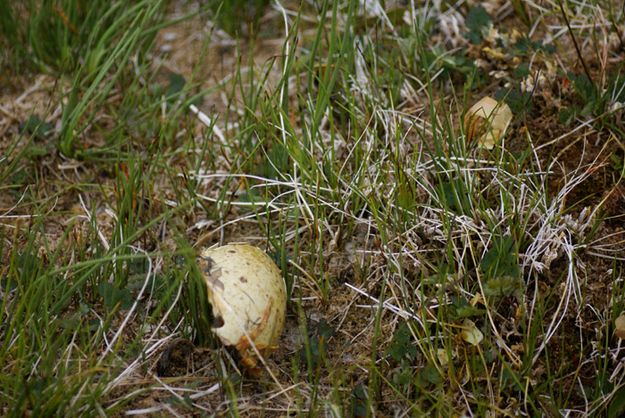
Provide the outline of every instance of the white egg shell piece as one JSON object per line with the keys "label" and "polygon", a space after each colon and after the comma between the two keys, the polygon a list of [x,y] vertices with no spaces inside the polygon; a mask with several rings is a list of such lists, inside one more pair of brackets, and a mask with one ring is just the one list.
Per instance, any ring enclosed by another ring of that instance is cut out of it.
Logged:
{"label": "white egg shell piece", "polygon": [[512,120],[513,116],[509,106],[504,102],[499,102],[490,97],[486,96],[473,105],[466,113],[464,124],[468,142],[471,142],[477,136],[478,145],[483,148],[491,149],[500,142]]}
{"label": "white egg shell piece", "polygon": [[286,288],[280,270],[266,253],[259,248],[246,244],[230,244],[219,247],[204,250],[198,260],[208,288],[208,296],[216,323],[213,331],[225,345],[235,346],[244,359],[254,355],[248,336],[261,353],[275,348],[284,325],[286,309]]}

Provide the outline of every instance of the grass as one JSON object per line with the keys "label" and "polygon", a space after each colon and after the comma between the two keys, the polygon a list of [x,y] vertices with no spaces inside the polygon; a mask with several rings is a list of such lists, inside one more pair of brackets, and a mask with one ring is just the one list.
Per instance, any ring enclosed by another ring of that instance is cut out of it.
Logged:
{"label": "grass", "polygon": [[[615,321],[624,309],[624,136],[623,11],[610,2],[534,4],[515,0],[512,6],[414,3],[337,1],[256,2],[246,15],[233,3],[208,2],[35,0],[22,5],[0,0],[0,115],[0,413],[9,416],[173,415],[444,416],[620,416],[625,407],[622,341],[614,335]],[[195,258],[201,247],[243,240],[265,249],[281,268],[289,293],[287,322],[279,345],[259,377],[242,371],[235,352],[221,345],[210,332],[211,312]],[[468,107],[485,95],[496,97],[513,109],[514,121],[499,145],[489,151],[466,139],[462,121]]]}

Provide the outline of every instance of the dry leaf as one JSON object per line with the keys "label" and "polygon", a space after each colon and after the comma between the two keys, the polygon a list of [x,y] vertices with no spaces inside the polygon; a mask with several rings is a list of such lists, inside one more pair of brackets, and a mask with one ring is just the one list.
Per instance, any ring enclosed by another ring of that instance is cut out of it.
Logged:
{"label": "dry leaf", "polygon": [[463,320],[463,330],[461,333],[463,340],[476,347],[483,339],[483,335],[481,331],[477,328],[473,321],[468,319]]}
{"label": "dry leaf", "polygon": [[470,304],[472,306],[476,306],[478,303],[484,305],[484,299],[482,295],[479,292],[471,299]]}
{"label": "dry leaf", "polygon": [[468,143],[477,139],[479,146],[486,149],[491,149],[500,141],[508,127],[512,119],[512,113],[508,105],[503,102],[498,102],[490,97],[486,96],[472,106],[467,112],[464,119],[464,128]]}
{"label": "dry leaf", "polygon": [[496,60],[505,60],[506,56],[505,55],[501,50],[502,49],[496,48],[485,47],[481,50],[490,58]]}

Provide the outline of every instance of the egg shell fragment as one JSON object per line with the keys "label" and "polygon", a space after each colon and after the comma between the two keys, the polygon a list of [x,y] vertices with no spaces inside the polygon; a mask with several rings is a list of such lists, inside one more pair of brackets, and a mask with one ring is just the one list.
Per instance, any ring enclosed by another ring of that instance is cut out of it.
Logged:
{"label": "egg shell fragment", "polygon": [[507,104],[503,102],[499,102],[490,97],[486,96],[473,105],[467,112],[464,119],[464,127],[467,139],[467,143],[477,139],[479,147],[487,149],[491,149],[500,142],[513,118],[512,112]]}
{"label": "egg shell fragment", "polygon": [[474,346],[478,346],[484,337],[482,332],[478,329],[474,322],[466,318],[463,322],[462,327],[461,336],[463,340],[470,344]]}
{"label": "egg shell fragment", "polygon": [[263,356],[276,346],[284,325],[286,310],[286,288],[280,270],[266,253],[258,248],[247,244],[230,244],[219,247],[203,250],[198,261],[208,288],[208,298],[212,307],[215,323],[213,330],[225,346],[235,346],[241,355],[244,365],[251,367],[256,366],[256,356],[251,342]]}

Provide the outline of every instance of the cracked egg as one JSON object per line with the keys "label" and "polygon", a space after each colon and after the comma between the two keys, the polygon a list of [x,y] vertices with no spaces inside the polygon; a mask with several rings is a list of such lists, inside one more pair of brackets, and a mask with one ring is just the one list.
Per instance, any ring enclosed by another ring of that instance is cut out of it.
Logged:
{"label": "cracked egg", "polygon": [[259,248],[246,244],[229,244],[223,246],[204,250],[197,259],[208,289],[208,298],[212,307],[214,322],[212,329],[225,346],[234,346],[241,356],[243,365],[250,369],[254,369],[258,361],[256,351],[264,356],[276,347],[285,322],[286,306],[286,288],[280,270],[268,255]]}

